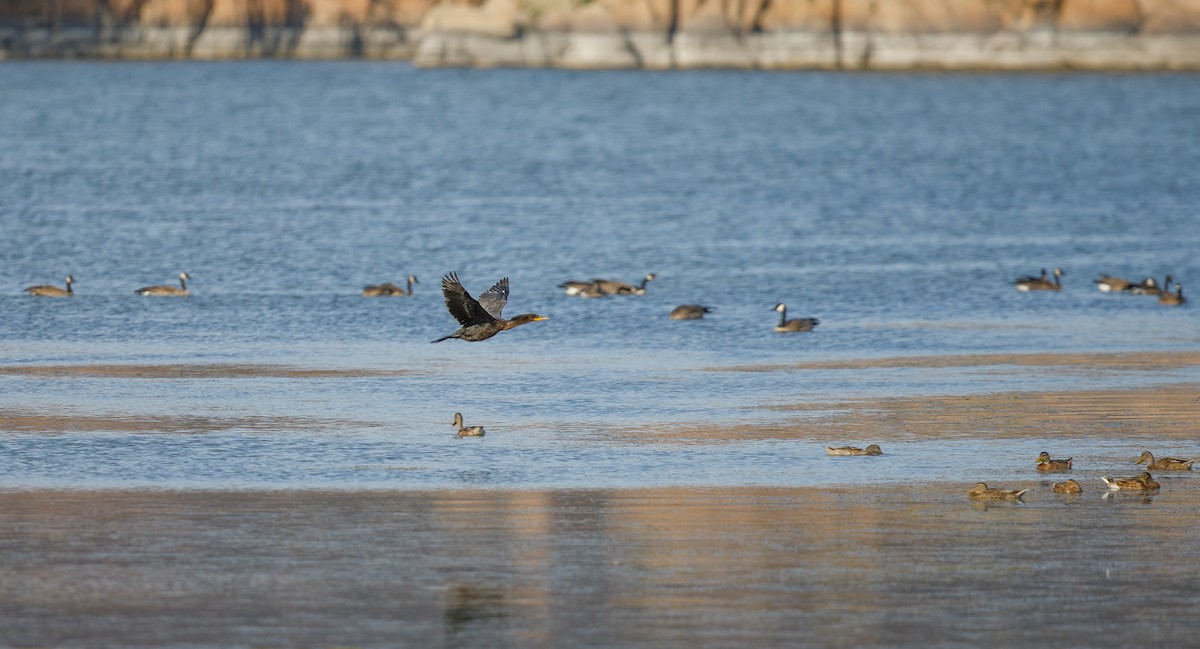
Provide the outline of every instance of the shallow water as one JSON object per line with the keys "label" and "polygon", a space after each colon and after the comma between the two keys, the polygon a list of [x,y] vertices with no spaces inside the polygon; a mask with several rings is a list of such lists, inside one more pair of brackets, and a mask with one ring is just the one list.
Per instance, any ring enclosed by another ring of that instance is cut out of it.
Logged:
{"label": "shallow water", "polygon": [[933,647],[1102,646],[1186,644],[1194,636],[1200,547],[1192,536],[1199,521],[1196,491],[1168,490],[1159,495],[1104,498],[1094,491],[1070,499],[1038,491],[1026,504],[969,505],[960,492],[935,489],[710,489],[358,492],[159,492],[153,491],[0,493],[0,513],[8,523],[0,532],[0,613],[9,619],[4,635],[15,646],[93,647],[98,637],[113,646],[354,646],[557,647],[762,646]]}
{"label": "shallow water", "polygon": [[[256,62],[237,64],[14,63],[1,66],[0,223],[0,361],[8,365],[264,366],[345,372],[326,376],[194,374],[134,376],[0,374],[0,411],[111,419],[110,430],[10,432],[0,442],[16,461],[0,472],[0,485],[456,486],[627,486],[669,484],[804,484],[792,461],[812,449],[753,444],[677,448],[619,433],[645,425],[763,425],[780,415],[757,406],[854,397],[1113,387],[1196,381],[1195,365],[1154,372],[1077,374],[970,367],[728,373],[699,369],[908,355],[1196,350],[1200,331],[1191,309],[1161,309],[1152,298],[1101,295],[1089,283],[1094,273],[1196,277],[1200,153],[1199,86],[1194,75],[863,75],[420,70],[397,64]],[[510,314],[533,310],[552,317],[479,344],[427,342],[455,328],[441,304],[437,278],[452,269],[476,295],[501,276],[512,277]],[[646,296],[588,300],[564,297],[556,283],[598,275],[634,281],[647,271],[659,274]],[[1010,287],[1012,277],[1057,264],[1069,273],[1062,293],[1021,295]],[[412,273],[422,279],[411,299],[363,299],[359,287]],[[170,281],[182,269],[194,275],[189,299],[138,299],[131,289]],[[823,321],[813,334],[772,333],[778,301]],[[69,301],[21,295],[25,285],[57,281],[69,271],[79,294]],[[493,432],[483,440],[453,439],[448,421],[455,410]],[[717,306],[703,322],[668,322],[669,308],[688,301]],[[161,426],[174,434],[147,437],[127,424],[158,417],[200,420]]]}
{"label": "shallow water", "polygon": [[[1094,275],[1199,277],[1200,86],[1195,75],[912,75],[418,70],[394,63],[11,63],[0,65],[0,614],[0,645],[27,646],[683,646],[1028,646],[1186,643],[1196,598],[1198,484],[1191,473],[1159,474],[1160,495],[1101,497],[1100,475],[1134,475],[1136,454],[1199,456],[1200,327],[1193,307],[1161,308],[1154,299],[1099,294]],[[552,317],[476,344],[427,342],[456,328],[439,295],[438,277],[452,270],[475,295],[504,275],[513,280],[509,315],[532,310]],[[587,300],[563,296],[557,283],[600,276],[632,281],[657,272],[645,296]],[[1058,499],[1033,464],[1039,450],[1074,459],[1082,497]],[[975,480],[1030,490],[1024,505],[972,506],[964,493]],[[1068,272],[1061,293],[1019,294],[1012,278],[1060,265]],[[194,275],[188,299],[138,298],[132,289],[171,281],[182,270]],[[779,302],[822,322],[813,334],[774,334]],[[361,285],[419,276],[414,297],[364,300]],[[72,300],[29,298],[22,287],[77,278]],[[882,458],[827,458],[824,445],[882,443]],[[670,322],[665,315],[681,302],[716,306],[703,321]],[[489,431],[482,439],[456,439],[449,424],[454,411]]]}

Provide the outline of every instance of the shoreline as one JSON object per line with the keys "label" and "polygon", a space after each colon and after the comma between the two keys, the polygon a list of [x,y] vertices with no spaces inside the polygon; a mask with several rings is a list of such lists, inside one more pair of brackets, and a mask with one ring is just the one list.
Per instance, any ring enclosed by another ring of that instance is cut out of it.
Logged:
{"label": "shoreline", "polygon": [[45,60],[167,61],[302,60],[407,61],[419,68],[536,68],[586,70],[712,70],[912,72],[1200,72],[1200,33],[1146,33],[1115,31],[1030,30],[1026,31],[899,33],[871,31],[833,33],[819,30],[789,30],[741,33],[726,27],[674,34],[656,30],[639,31],[614,24],[599,31],[522,29],[514,24],[495,34],[469,23],[438,29],[410,27],[373,41],[363,38],[361,27],[266,27],[262,32],[242,26],[165,27],[142,25],[101,29],[93,27],[33,28],[0,26],[0,61]]}

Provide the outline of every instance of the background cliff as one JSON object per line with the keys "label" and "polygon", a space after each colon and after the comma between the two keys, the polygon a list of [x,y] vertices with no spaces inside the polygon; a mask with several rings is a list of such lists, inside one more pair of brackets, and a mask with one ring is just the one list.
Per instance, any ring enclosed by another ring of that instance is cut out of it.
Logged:
{"label": "background cliff", "polygon": [[694,67],[774,68],[1001,68],[1200,69],[1200,0],[483,0],[59,0],[4,0],[0,5],[0,57],[197,58],[339,58],[356,57],[410,59],[421,65],[480,65],[679,68]]}

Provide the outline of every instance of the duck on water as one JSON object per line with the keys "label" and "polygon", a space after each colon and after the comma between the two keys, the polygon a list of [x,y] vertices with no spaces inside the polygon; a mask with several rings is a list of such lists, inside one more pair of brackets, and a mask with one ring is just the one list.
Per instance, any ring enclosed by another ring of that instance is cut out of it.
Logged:
{"label": "duck on water", "polygon": [[193,278],[186,272],[179,273],[180,286],[176,287],[168,285],[161,285],[149,286],[137,289],[135,293],[145,296],[189,296],[189,291],[185,282]]}
{"label": "duck on water", "polygon": [[393,283],[389,282],[375,285],[369,285],[364,287],[362,293],[363,297],[403,297],[413,295],[413,285],[419,283],[416,275],[408,275],[406,282],[406,287],[402,288]]}
{"label": "duck on water", "polygon": [[50,285],[38,285],[25,288],[24,291],[34,296],[49,297],[73,297],[73,291],[72,286],[73,278],[70,274],[65,277],[65,290],[56,286]]}
{"label": "duck on water", "polygon": [[1053,281],[1050,280],[1045,269],[1041,269],[1041,275],[1037,277],[1031,276],[1023,276],[1015,280],[1014,284],[1018,291],[1039,291],[1050,290],[1057,291],[1062,289],[1061,279],[1065,274],[1062,269],[1057,267],[1053,269]]}
{"label": "duck on water", "polygon": [[810,331],[821,322],[816,318],[805,318],[787,319],[787,306],[783,303],[778,303],[772,310],[780,313],[780,320],[779,324],[775,326],[774,331],[782,333],[787,332],[806,332]]}

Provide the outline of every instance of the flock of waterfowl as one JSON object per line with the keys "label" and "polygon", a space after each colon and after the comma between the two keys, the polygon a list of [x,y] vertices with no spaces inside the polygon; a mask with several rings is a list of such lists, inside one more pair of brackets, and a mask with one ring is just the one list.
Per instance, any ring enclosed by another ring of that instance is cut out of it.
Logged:
{"label": "flock of waterfowl", "polygon": [[[1108,491],[1129,491],[1145,493],[1156,492],[1161,486],[1148,471],[1143,471],[1138,476],[1128,477],[1116,477],[1102,476],[1101,480],[1106,484]],[[1020,501],[1027,490],[1018,490],[988,487],[985,483],[979,482],[967,494],[970,499],[990,501]],[[1160,471],[1180,471],[1191,470],[1194,461],[1174,458],[1160,458],[1156,460],[1150,451],[1144,451],[1133,463],[1138,464],[1147,463],[1147,470]],[[1038,472],[1053,473],[1069,471],[1073,469],[1073,458],[1061,459],[1052,459],[1048,452],[1042,451],[1035,462]],[[1063,494],[1075,494],[1082,493],[1082,487],[1074,478],[1053,484],[1053,492]]]}
{"label": "flock of waterfowl", "polygon": [[[523,314],[508,320],[501,318],[501,312],[509,295],[508,278],[503,278],[476,300],[463,288],[455,273],[450,273],[442,280],[442,288],[448,310],[461,323],[459,330],[434,342],[455,338],[470,341],[485,340],[502,331],[524,324],[550,318],[535,314]],[[558,285],[567,295],[592,298],[620,295],[646,295],[647,283],[656,279],[655,273],[649,273],[637,284],[599,278],[586,281],[568,281]],[[408,275],[404,288],[392,282],[363,286],[362,293],[363,297],[405,297],[413,295],[413,285],[420,283],[416,275]],[[780,321],[773,329],[779,333],[812,331],[819,322],[817,318],[803,318],[787,319],[787,305],[778,302],[772,310],[780,313]],[[135,293],[148,296],[188,296],[187,280],[192,279],[188,273],[179,273],[180,286],[159,285],[140,288]],[[50,285],[29,286],[23,290],[29,294],[44,297],[73,297],[73,276],[66,275],[65,289]],[[714,311],[715,307],[696,304],[686,304],[675,307],[668,317],[674,320],[697,320]]]}
{"label": "flock of waterfowl", "polygon": [[[1102,476],[1101,480],[1107,485],[1109,491],[1156,492],[1161,486],[1147,470],[1133,477],[1116,477]],[[986,483],[978,482],[966,493],[970,499],[984,501],[1022,501],[1027,489],[1020,490],[990,487]],[[1190,471],[1194,461],[1167,457],[1156,460],[1150,451],[1144,451],[1133,463],[1138,464],[1146,463],[1148,471]],[[1061,459],[1052,459],[1048,452],[1042,451],[1036,459],[1036,467],[1039,472],[1046,473],[1065,472],[1073,469],[1073,458]],[[850,446],[826,447],[826,454],[832,456],[875,456],[884,454],[878,444],[871,444],[864,449]],[[1063,494],[1082,494],[1083,488],[1074,478],[1053,484],[1053,492]]]}
{"label": "flock of waterfowl", "polygon": [[[187,280],[192,279],[188,273],[182,271],[179,276],[180,287],[169,285],[156,285],[143,287],[135,290],[134,293],[145,296],[186,296],[191,295],[187,286]],[[27,287],[24,291],[34,296],[49,297],[70,297],[74,295],[72,284],[74,280],[73,275],[67,275],[65,279],[65,289],[50,285],[39,285]]]}
{"label": "flock of waterfowl", "polygon": [[[452,338],[473,342],[485,340],[503,331],[532,322],[546,320],[546,316],[528,312],[506,320],[502,314],[509,296],[509,280],[505,276],[475,299],[463,286],[455,272],[444,275],[441,284],[445,307],[461,326],[457,330],[431,342],[438,343]],[[1161,487],[1148,471],[1191,470],[1193,461],[1174,458],[1155,458],[1148,450],[1136,460],[1137,464],[1146,463],[1148,470],[1134,477],[1101,477],[1110,491],[1154,492]],[[1093,281],[1101,292],[1123,292],[1134,295],[1157,295],[1161,304],[1174,306],[1183,304],[1182,286],[1177,283],[1174,293],[1169,291],[1173,279],[1169,274],[1161,288],[1151,276],[1138,283],[1107,275]],[[568,281],[558,285],[567,295],[593,298],[614,295],[645,295],[647,283],[657,278],[650,272],[636,285],[598,278],[587,281]],[[1051,274],[1042,268],[1040,276],[1022,276],[1013,283],[1019,291],[1061,290],[1064,273],[1061,268],[1054,268]],[[1020,501],[1027,491],[992,487],[980,481],[966,493],[970,499],[982,501]],[[419,283],[415,275],[408,275],[404,289],[391,282],[363,287],[364,297],[404,297],[413,295],[413,285]],[[772,309],[781,315],[776,332],[810,332],[820,322],[815,318],[788,319],[786,305],[780,302]],[[135,293],[148,296],[188,296],[187,282],[191,277],[185,272],[180,272],[179,287],[167,285],[149,286],[137,289]],[[65,288],[48,285],[31,286],[24,290],[32,295],[50,297],[68,297],[73,295],[73,277],[67,274]],[[1037,470],[1044,473],[1070,471],[1073,467],[1073,458],[1053,459],[1043,451],[1037,459]],[[701,319],[714,307],[688,304],[675,307],[668,316],[675,320]],[[864,456],[883,455],[878,443],[864,448],[848,446],[826,448],[826,454],[836,456]],[[452,423],[460,437],[479,437],[486,434],[482,426],[464,427],[462,414],[455,412]],[[1083,492],[1077,480],[1070,479],[1053,485],[1054,493],[1074,494]]]}
{"label": "flock of waterfowl", "polygon": [[[1102,273],[1097,279],[1093,280],[1099,291],[1107,293],[1122,293],[1130,295],[1157,296],[1159,303],[1165,306],[1178,306],[1185,303],[1182,284],[1174,281],[1172,275],[1166,275],[1164,283],[1160,286],[1154,277],[1146,277],[1140,282],[1135,282]],[[1065,274],[1062,269],[1056,267],[1049,275],[1044,267],[1038,276],[1028,275],[1017,278],[1013,283],[1018,291],[1058,291],[1062,289],[1062,278]],[[1171,290],[1172,283],[1176,284],[1175,289]]]}

